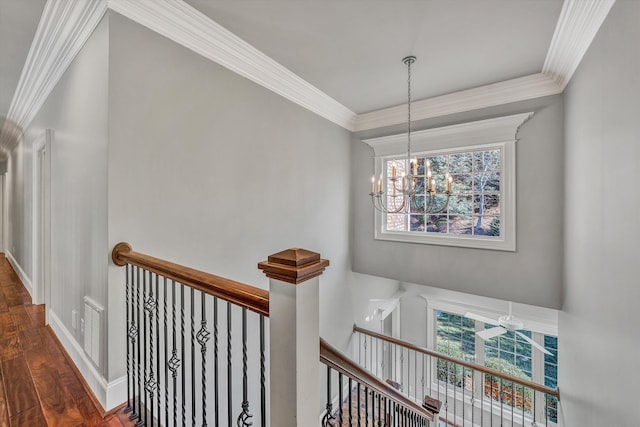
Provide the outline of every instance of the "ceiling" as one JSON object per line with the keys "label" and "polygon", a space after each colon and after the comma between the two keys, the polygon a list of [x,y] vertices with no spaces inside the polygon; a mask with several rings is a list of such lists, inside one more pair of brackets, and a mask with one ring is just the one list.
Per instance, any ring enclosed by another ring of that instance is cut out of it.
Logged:
{"label": "ceiling", "polygon": [[[199,0],[167,1],[99,0],[70,2],[55,0],[0,0],[0,160],[4,160],[19,140],[21,127],[26,128],[108,9],[112,10],[174,41],[348,130],[357,131],[398,124],[406,121],[406,67],[401,61],[405,55],[414,55],[419,58],[412,68],[413,117],[417,120],[545,96],[562,92],[615,0],[392,0]],[[37,25],[42,14],[44,25]]]}
{"label": "ceiling", "polygon": [[356,113],[373,111],[407,102],[406,67],[401,61],[403,57],[412,54],[418,58],[412,69],[412,90],[414,99],[423,99],[541,72],[562,7],[562,0],[250,0],[186,0],[187,3]]}
{"label": "ceiling", "polygon": [[7,115],[24,64],[41,16],[46,0],[0,0],[0,129],[2,126],[2,122]]}

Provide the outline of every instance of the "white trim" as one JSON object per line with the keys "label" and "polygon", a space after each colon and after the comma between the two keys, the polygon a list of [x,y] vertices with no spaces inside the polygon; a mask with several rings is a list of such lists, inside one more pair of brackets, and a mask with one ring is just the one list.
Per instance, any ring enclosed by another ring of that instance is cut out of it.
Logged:
{"label": "white trim", "polygon": [[348,130],[352,130],[355,113],[280,64],[229,31],[184,1],[151,1],[109,0],[109,8],[195,52],[262,86]]}
{"label": "white trim", "polygon": [[50,326],[56,336],[71,358],[87,384],[105,410],[109,411],[127,400],[126,377],[121,377],[113,381],[109,382],[99,373],[82,348],[52,309],[49,309]]}
{"label": "white trim", "polygon": [[[361,114],[357,114],[221,26],[185,2],[173,1],[98,0],[94,1],[64,2],[49,0],[46,4],[4,125],[0,131],[0,141],[7,141],[0,148],[0,159],[6,159],[8,153],[18,141],[16,132],[27,127],[49,94],[102,17],[109,8],[256,83],[350,131],[358,131],[399,124],[405,121],[405,106],[401,105]],[[531,75],[414,102],[414,119],[418,120],[562,93],[615,0],[565,0],[561,14],[541,73]]]}
{"label": "white trim", "polygon": [[5,146],[10,140],[15,145],[19,140],[16,136],[16,130],[27,128],[57,83],[98,24],[107,10],[106,0],[88,1],[60,1],[48,0],[45,6],[8,112],[5,124],[0,131],[0,141],[3,141],[0,156],[4,159],[14,146]]}
{"label": "white trim", "polygon": [[18,276],[31,297],[33,300],[34,291],[32,282],[20,265],[15,259],[10,251],[6,250],[5,255],[7,259]]}
{"label": "white trim", "polygon": [[562,91],[567,85],[616,0],[564,0],[560,16],[544,63],[542,71],[553,79]]}
{"label": "white trim", "polygon": [[[532,75],[479,87],[435,97],[412,102],[412,120],[414,121],[504,104],[561,93],[562,89],[548,76],[540,73]],[[405,104],[358,115],[355,122],[354,131],[359,131],[372,129],[404,123],[407,119],[407,108]]]}
{"label": "white trim", "polygon": [[[42,304],[50,306],[50,218],[51,170],[50,166],[51,152],[51,144],[54,134],[53,129],[46,129],[33,141],[33,157],[32,161],[33,178],[32,176],[33,188],[32,194],[33,216],[32,245],[32,270],[34,292],[33,297],[34,304]],[[41,154],[44,162],[40,164]],[[46,325],[49,319],[44,319]],[[39,259],[42,254],[43,260]]]}
{"label": "white trim", "polygon": [[[473,145],[512,141],[516,140],[516,136],[519,129],[534,113],[528,113],[518,114],[477,121],[463,123],[442,127],[428,129],[411,133],[412,143],[412,152],[416,152],[439,149],[448,149]],[[407,141],[407,133],[403,133],[388,136],[361,140],[373,148],[375,157],[394,155],[406,153]]]}
{"label": "white trim", "polygon": [[[461,150],[468,151],[479,149],[499,149],[501,154],[501,186],[500,197],[501,219],[501,231],[499,237],[489,237],[401,231],[386,231],[386,214],[375,212],[374,220],[374,236],[375,240],[393,241],[508,251],[516,251],[516,163],[515,144],[517,140],[517,133],[521,125],[534,114],[531,112],[431,129],[412,133],[412,154],[442,153]],[[374,149],[375,161],[375,176],[384,175],[385,171],[384,162],[394,156],[404,155],[406,148],[406,134],[395,135],[365,140],[363,141]]]}

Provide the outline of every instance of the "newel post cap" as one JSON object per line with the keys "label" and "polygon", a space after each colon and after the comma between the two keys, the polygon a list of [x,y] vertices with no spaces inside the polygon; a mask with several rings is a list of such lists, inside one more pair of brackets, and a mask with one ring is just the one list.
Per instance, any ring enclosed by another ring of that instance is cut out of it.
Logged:
{"label": "newel post cap", "polygon": [[121,257],[121,255],[130,253],[132,251],[132,247],[128,243],[124,242],[120,242],[113,247],[112,254],[112,260],[114,264],[121,267],[126,265],[128,263],[123,259]]}
{"label": "newel post cap", "polygon": [[260,262],[257,267],[264,272],[267,277],[293,284],[299,284],[322,274],[325,269],[329,264],[329,261],[320,258],[320,254],[300,248],[292,248],[269,256],[267,261]]}

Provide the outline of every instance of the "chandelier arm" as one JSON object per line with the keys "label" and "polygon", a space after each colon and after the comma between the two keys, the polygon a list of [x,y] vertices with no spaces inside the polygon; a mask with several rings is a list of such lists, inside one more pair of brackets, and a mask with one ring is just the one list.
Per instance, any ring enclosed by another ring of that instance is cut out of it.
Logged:
{"label": "chandelier arm", "polygon": [[385,193],[381,192],[379,193],[370,193],[372,199],[372,203],[375,209],[381,212],[389,214],[394,214],[402,212],[405,208],[406,204],[405,196],[396,196],[398,197],[402,197],[402,202],[400,206],[396,206],[394,201],[394,209],[389,209],[388,205],[384,203],[382,196]]}
{"label": "chandelier arm", "polygon": [[[442,208],[437,210],[434,212],[433,213],[437,214],[445,212],[448,208],[448,206],[451,194],[450,191],[447,195],[446,201]],[[434,202],[434,207],[435,205],[435,200]]]}

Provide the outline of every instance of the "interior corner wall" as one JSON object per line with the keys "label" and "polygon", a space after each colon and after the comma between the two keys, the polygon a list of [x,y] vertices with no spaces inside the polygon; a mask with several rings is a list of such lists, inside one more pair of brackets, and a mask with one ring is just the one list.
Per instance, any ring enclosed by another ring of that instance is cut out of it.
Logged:
{"label": "interior corner wall", "polygon": [[[32,278],[33,250],[33,144],[47,128],[55,131],[50,154],[51,160],[51,303],[48,308],[56,317],[66,336],[58,336],[65,345],[74,344],[82,349],[83,337],[79,328],[71,328],[71,312],[76,309],[82,318],[83,312],[83,298],[86,294],[102,304],[106,304],[106,275],[108,250],[106,236],[106,183],[108,26],[105,18],[96,29],[57,84],[25,131],[23,139],[9,156],[7,176],[8,230],[7,248],[28,277]],[[74,355],[71,348],[66,349]]]}
{"label": "interior corner wall", "polygon": [[[351,335],[349,233],[350,133],[324,119],[114,12],[111,16],[109,126],[109,247],[126,240],[137,251],[263,288],[268,287],[268,281],[256,266],[269,255],[291,247],[301,247],[318,252],[331,263],[320,279],[321,335],[338,348],[346,348]],[[110,360],[110,377],[124,373],[124,271],[112,265],[109,270],[110,332],[111,354],[123,354],[122,360]]]}
{"label": "interior corner wall", "polygon": [[640,57],[637,43],[640,38],[640,1],[617,0],[586,54],[565,93],[566,117],[566,178],[567,196],[565,220],[566,228],[566,264],[563,308],[559,316],[559,385],[564,426],[638,426],[637,385],[640,381],[638,365],[640,350],[640,332],[637,317],[640,294],[640,265],[638,261],[640,252],[640,187],[637,183],[640,166]]}
{"label": "interior corner wall", "polygon": [[355,134],[352,145],[353,239],[352,263],[355,272],[390,278],[403,282],[413,283],[533,305],[558,309],[561,303],[563,260],[563,218],[564,200],[563,172],[564,160],[563,133],[563,95],[546,97],[412,123],[413,130],[419,130],[533,111],[535,115],[520,128],[516,145],[516,171],[517,251],[511,252],[374,240],[374,212],[368,192],[373,166],[373,150],[361,141],[370,138],[407,132],[404,124]]}

